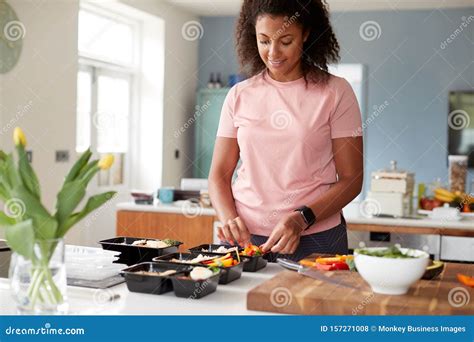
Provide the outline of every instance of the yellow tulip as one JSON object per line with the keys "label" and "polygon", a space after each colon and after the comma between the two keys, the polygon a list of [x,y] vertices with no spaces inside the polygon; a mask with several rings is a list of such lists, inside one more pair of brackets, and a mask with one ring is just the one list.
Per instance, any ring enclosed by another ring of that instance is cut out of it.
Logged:
{"label": "yellow tulip", "polygon": [[105,170],[109,169],[112,165],[114,161],[114,157],[112,154],[109,154],[105,155],[100,159],[98,163],[98,167],[103,170]]}
{"label": "yellow tulip", "polygon": [[26,143],[26,138],[21,128],[20,127],[16,127],[14,130],[13,135],[13,139],[15,146],[22,145],[22,146],[26,146],[27,142]]}

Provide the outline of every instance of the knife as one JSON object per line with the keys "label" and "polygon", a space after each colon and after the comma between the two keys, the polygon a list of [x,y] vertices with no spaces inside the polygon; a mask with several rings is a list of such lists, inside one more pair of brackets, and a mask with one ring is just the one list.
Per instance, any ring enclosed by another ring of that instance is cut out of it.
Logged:
{"label": "knife", "polygon": [[336,285],[358,290],[359,288],[341,280],[336,280],[322,274],[321,272],[299,264],[291,260],[282,258],[277,258],[276,262],[283,267],[290,270],[295,271],[302,275],[310,277],[314,279],[319,280]]}
{"label": "knife", "polygon": [[380,214],[374,214],[373,217],[376,218],[385,218],[402,219],[412,219],[417,220],[421,219],[421,217],[415,216],[400,216],[388,214],[378,213]]}

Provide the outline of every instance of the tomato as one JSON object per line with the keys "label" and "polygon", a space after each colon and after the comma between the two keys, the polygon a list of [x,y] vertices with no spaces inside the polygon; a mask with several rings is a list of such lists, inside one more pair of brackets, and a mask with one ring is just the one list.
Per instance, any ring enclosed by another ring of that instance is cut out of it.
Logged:
{"label": "tomato", "polygon": [[349,267],[346,262],[342,261],[341,262],[337,262],[331,265],[333,267],[332,270],[349,270]]}
{"label": "tomato", "polygon": [[332,270],[332,265],[329,265],[316,263],[316,268],[319,270],[325,271],[329,271]]}

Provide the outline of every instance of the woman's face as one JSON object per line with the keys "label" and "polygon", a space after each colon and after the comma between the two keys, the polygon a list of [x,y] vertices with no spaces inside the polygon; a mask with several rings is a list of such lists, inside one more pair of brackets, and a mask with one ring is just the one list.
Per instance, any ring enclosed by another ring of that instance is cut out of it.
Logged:
{"label": "woman's face", "polygon": [[257,42],[259,54],[269,71],[271,77],[276,80],[281,82],[296,80],[302,76],[301,65],[301,59],[303,48],[303,42],[307,39],[309,32],[304,33],[301,25],[296,20],[294,16],[290,18],[281,16],[275,17],[268,15],[263,15],[258,17],[255,25]]}

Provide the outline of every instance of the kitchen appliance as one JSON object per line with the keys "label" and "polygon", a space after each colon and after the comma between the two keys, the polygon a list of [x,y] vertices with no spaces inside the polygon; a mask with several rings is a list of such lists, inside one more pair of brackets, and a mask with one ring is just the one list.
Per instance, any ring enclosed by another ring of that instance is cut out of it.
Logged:
{"label": "kitchen appliance", "polygon": [[9,267],[11,258],[11,253],[12,253],[5,240],[0,240],[0,277],[3,278],[8,278]]}
{"label": "kitchen appliance", "polygon": [[368,194],[368,200],[376,204],[375,212],[371,214],[385,214],[392,215],[397,217],[408,216],[412,215],[412,203],[415,178],[414,174],[397,168],[397,161],[391,161],[391,167],[388,169],[380,170],[372,173],[371,184],[371,188]]}

